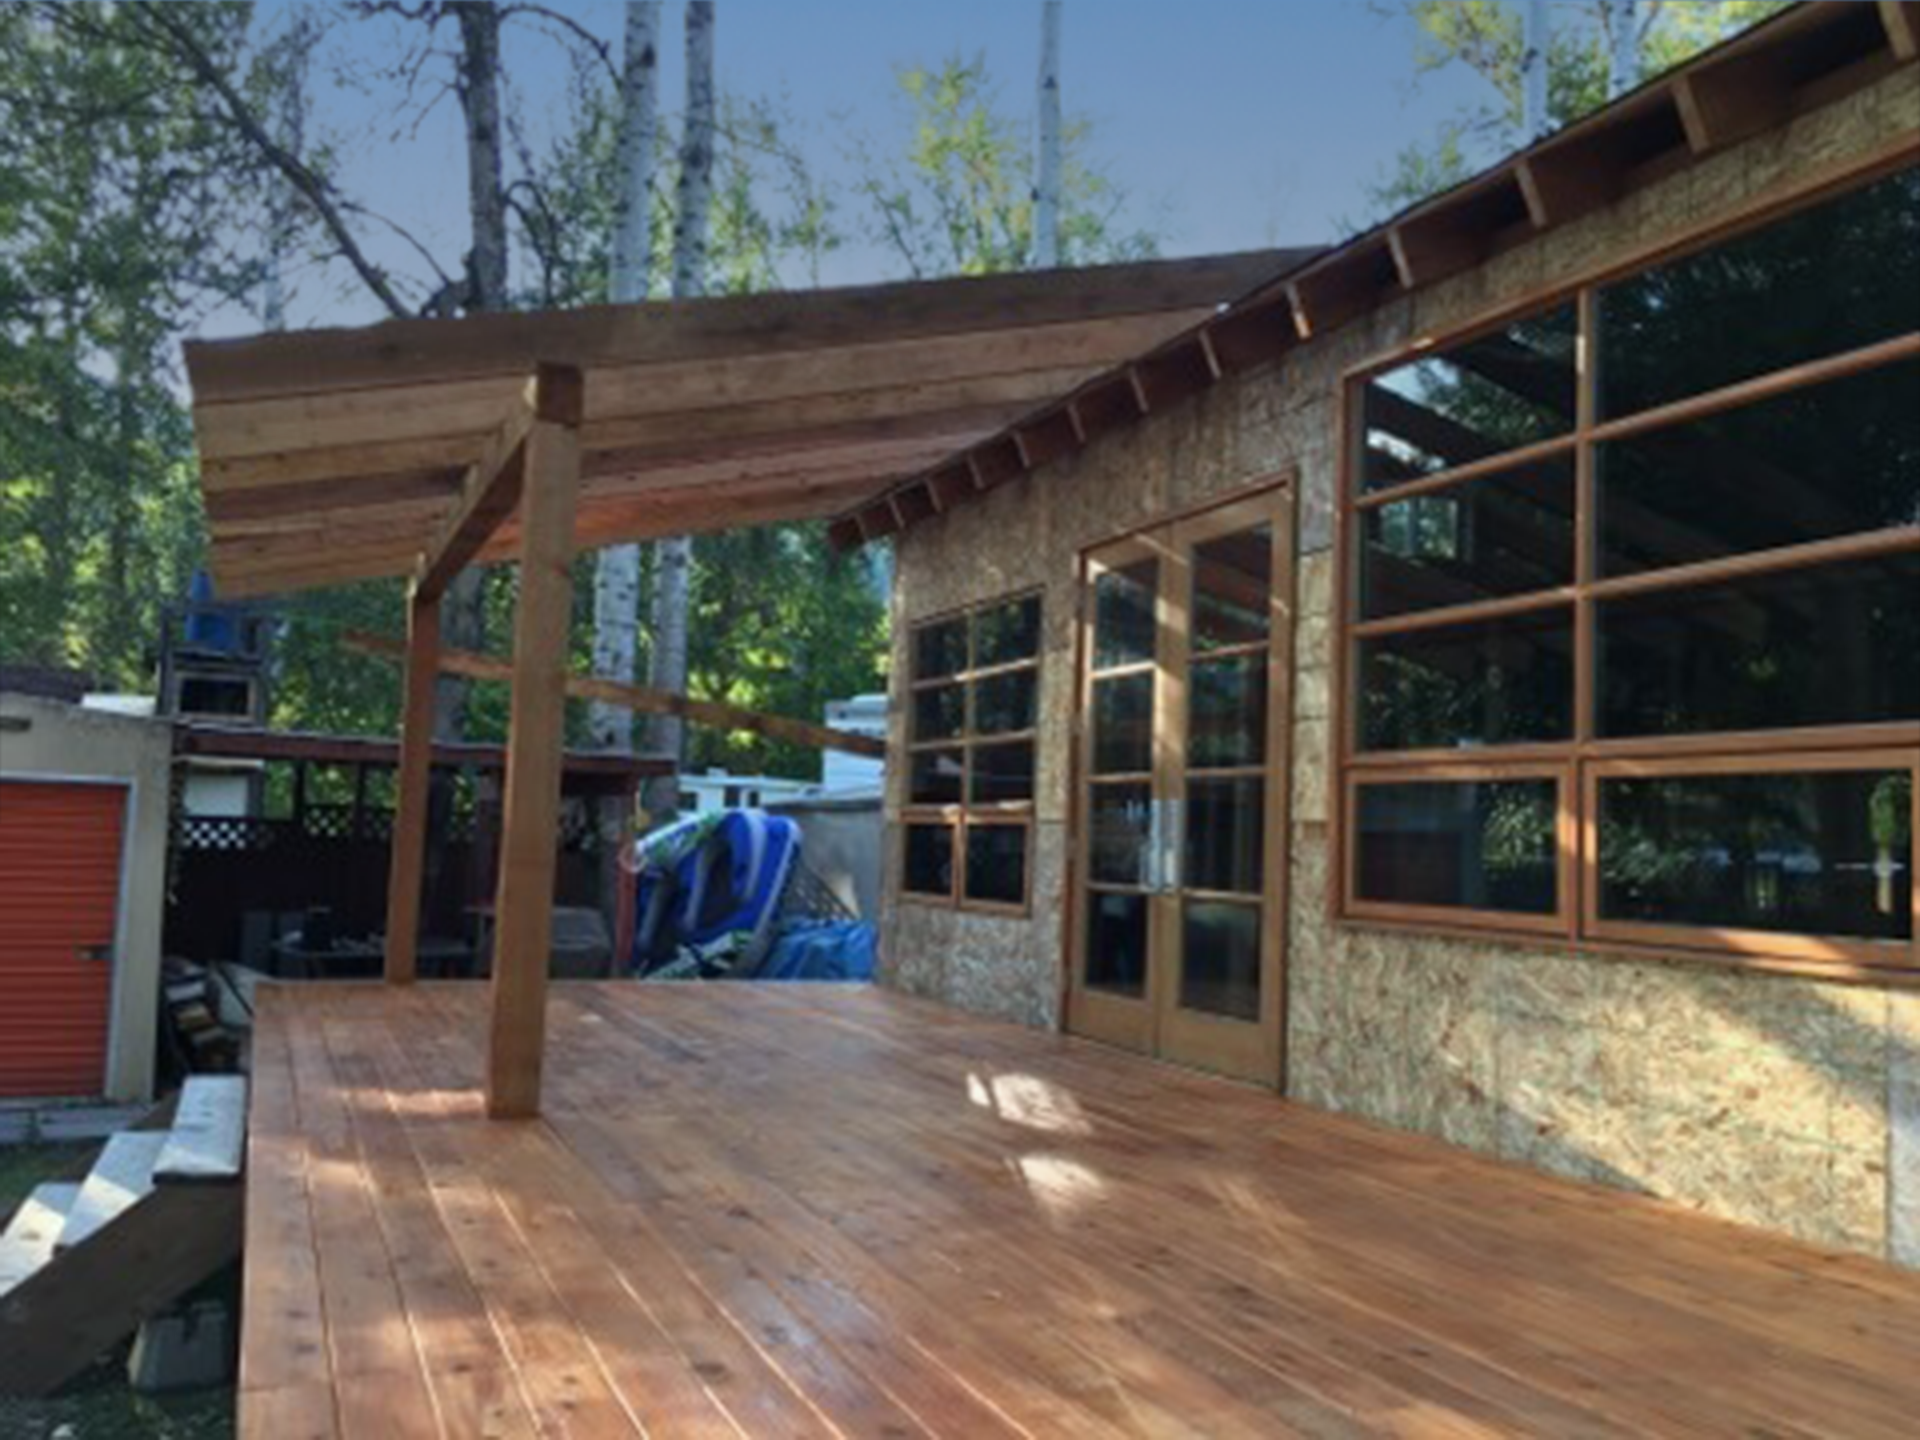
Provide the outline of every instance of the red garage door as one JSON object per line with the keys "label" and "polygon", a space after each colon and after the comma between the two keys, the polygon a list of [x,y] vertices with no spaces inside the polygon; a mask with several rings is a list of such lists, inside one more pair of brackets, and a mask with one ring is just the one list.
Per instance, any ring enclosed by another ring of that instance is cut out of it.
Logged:
{"label": "red garage door", "polygon": [[0,1097],[97,1096],[104,1087],[126,792],[123,786],[0,780]]}

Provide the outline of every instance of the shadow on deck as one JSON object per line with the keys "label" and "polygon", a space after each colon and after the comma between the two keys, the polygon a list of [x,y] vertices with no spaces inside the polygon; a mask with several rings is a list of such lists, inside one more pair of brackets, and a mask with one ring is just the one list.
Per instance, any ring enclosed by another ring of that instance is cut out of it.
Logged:
{"label": "shadow on deck", "polygon": [[1911,1434],[1920,1402],[1920,1277],[1511,1167],[1083,1043],[973,1018],[884,991],[809,986],[561,984],[552,993],[545,1119],[488,1123],[477,1087],[487,1022],[484,987],[331,985],[263,990],[256,1043],[240,1418],[243,1436],[707,1435],[1430,1434]]}

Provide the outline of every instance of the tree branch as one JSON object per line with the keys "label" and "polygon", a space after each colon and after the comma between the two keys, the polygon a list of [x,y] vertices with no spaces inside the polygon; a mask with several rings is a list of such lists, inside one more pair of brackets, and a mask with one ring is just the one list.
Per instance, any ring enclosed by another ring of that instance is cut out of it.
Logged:
{"label": "tree branch", "polygon": [[384,272],[365,255],[330,195],[326,184],[312,169],[274,139],[244,97],[187,26],[170,13],[168,4],[142,0],[128,8],[159,30],[174,53],[220,101],[234,127],[272,164],[307,201],[344,256],[366,286],[395,318],[409,318],[412,312],[397,295]]}

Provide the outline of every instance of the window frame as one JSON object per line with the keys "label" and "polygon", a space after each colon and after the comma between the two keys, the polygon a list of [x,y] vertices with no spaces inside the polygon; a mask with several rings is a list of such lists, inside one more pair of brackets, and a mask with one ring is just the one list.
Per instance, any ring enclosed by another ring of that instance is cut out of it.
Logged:
{"label": "window frame", "polygon": [[[1597,295],[1604,286],[1883,180],[1920,162],[1920,140],[1907,137],[1807,180],[1766,192],[1710,223],[1627,254],[1440,334],[1424,337],[1346,370],[1341,377],[1333,574],[1329,917],[1335,925],[1410,929],[1536,943],[1631,959],[1651,954],[1841,978],[1920,982],[1920,862],[1910,866],[1911,943],[1604,920],[1598,916],[1598,788],[1601,778],[1622,774],[1788,773],[1829,769],[1905,769],[1915,776],[1913,828],[1916,861],[1920,861],[1920,719],[1758,731],[1599,738],[1596,616],[1614,598],[1717,585],[1755,575],[1920,551],[1920,525],[1895,526],[1609,577],[1597,574],[1596,454],[1602,444],[1920,358],[1920,332],[1908,332],[1602,421],[1597,419]],[[1573,728],[1567,740],[1379,752],[1360,750],[1359,646],[1367,638],[1539,612],[1569,606],[1573,617]],[[1356,790],[1367,781],[1530,778],[1560,776],[1561,889],[1555,917],[1359,900]],[[1369,492],[1365,485],[1365,386],[1383,374],[1571,301],[1577,307],[1576,414],[1568,433]],[[1575,547],[1572,584],[1363,621],[1359,594],[1366,511],[1561,456],[1571,456],[1575,471]]]}
{"label": "window frame", "polygon": [[[895,870],[901,900],[915,904],[1008,917],[1025,917],[1031,914],[1040,754],[1045,616],[1044,586],[1033,586],[924,616],[909,623],[907,636],[905,769],[901,779],[903,799],[899,812],[901,846]],[[1021,897],[1018,902],[978,900],[967,895],[967,848],[972,828],[1015,827],[1024,830]],[[1031,658],[975,666],[975,620],[982,614],[1030,600],[1039,606],[1036,646]],[[975,749],[1022,743],[1030,747],[1034,762],[1034,797],[1025,800],[976,802],[972,798]],[[1017,731],[983,732],[975,728],[975,683],[1022,672],[1033,676],[1035,724]],[[904,872],[907,828],[946,825],[953,845],[952,886],[946,894],[909,889]],[[924,630],[957,620],[965,621],[967,661],[960,670],[923,680],[914,674],[915,646]],[[915,802],[912,798],[914,757],[927,752],[958,750],[961,756],[959,799],[953,802]],[[921,741],[914,739],[915,700],[921,692],[953,685],[962,687],[962,726],[956,735]]]}

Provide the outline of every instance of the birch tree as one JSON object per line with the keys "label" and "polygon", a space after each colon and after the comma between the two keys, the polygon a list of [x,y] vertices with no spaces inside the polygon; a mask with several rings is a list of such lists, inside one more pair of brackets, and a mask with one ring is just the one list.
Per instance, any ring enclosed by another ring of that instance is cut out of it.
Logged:
{"label": "birch tree", "polygon": [[1638,25],[1636,0],[1606,0],[1605,10],[1608,50],[1607,94],[1609,98],[1617,98],[1635,87],[1639,82],[1641,37]]}
{"label": "birch tree", "polygon": [[1548,70],[1547,55],[1550,38],[1546,0],[1526,0],[1520,68],[1522,95],[1522,130],[1525,141],[1530,142],[1544,135],[1549,127],[1548,110]]}
{"label": "birch tree", "polygon": [[[651,182],[657,134],[659,0],[630,0],[626,8],[616,163],[614,221],[608,277],[609,296],[616,304],[645,300],[649,290],[652,250]],[[638,544],[624,544],[600,549],[595,560],[593,669],[601,676],[625,682],[635,679],[642,556]],[[626,708],[595,703],[589,706],[589,740],[596,749],[628,751],[633,747],[633,716]]]}
{"label": "birch tree", "polygon": [[[682,130],[673,237],[672,292],[675,299],[699,297],[705,290],[714,146],[715,97],[713,71],[715,9],[712,0],[689,0],[686,11],[687,101]],[[656,544],[651,683],[656,688],[684,694],[688,678],[688,624],[692,540],[680,535]],[[685,756],[684,723],[676,716],[655,716],[650,726],[650,749],[679,761]],[[665,818],[677,812],[678,788],[675,775],[664,776],[649,792],[649,810]]]}
{"label": "birch tree", "polygon": [[[1465,106],[1437,126],[1437,139],[1402,150],[1380,181],[1369,187],[1369,210],[1376,219],[1452,185],[1536,137],[1530,117],[1529,31],[1545,28],[1528,20],[1539,0],[1400,0],[1398,8],[1411,26],[1416,76],[1461,65],[1478,74],[1489,88],[1486,99]],[[1629,88],[1787,7],[1787,0],[1721,0],[1711,5],[1674,0],[1558,0],[1552,7],[1557,21],[1537,46],[1544,58],[1546,101],[1542,130],[1579,119]]]}
{"label": "birch tree", "polygon": [[1043,0],[1041,57],[1038,83],[1036,180],[1034,190],[1034,237],[1032,263],[1035,268],[1056,268],[1060,262],[1059,236],[1062,172],[1062,128],[1060,82],[1060,46],[1061,0]]}

